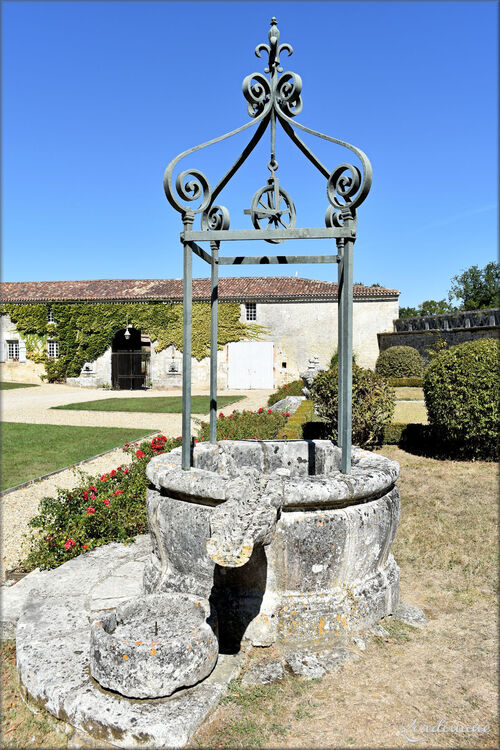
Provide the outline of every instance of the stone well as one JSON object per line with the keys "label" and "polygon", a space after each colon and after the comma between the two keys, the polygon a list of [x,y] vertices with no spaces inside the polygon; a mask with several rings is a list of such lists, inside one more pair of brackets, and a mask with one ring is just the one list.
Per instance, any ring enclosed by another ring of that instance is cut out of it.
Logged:
{"label": "stone well", "polygon": [[243,440],[196,444],[193,450],[192,470],[182,471],[180,448],[152,459],[146,470],[152,484],[147,495],[148,521],[154,549],[144,571],[145,593],[177,591],[208,599],[217,612],[221,653],[237,650],[243,638],[258,646],[276,645],[287,649],[328,648],[339,644],[393,612],[399,602],[399,569],[390,553],[399,517],[398,464],[380,455],[353,447],[351,475],[340,473],[341,450],[330,441],[269,441]]}

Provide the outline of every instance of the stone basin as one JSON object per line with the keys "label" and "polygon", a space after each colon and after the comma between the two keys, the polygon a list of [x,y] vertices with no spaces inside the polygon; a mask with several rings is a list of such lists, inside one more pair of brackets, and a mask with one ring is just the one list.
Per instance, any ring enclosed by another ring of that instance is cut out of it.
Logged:
{"label": "stone basin", "polygon": [[181,470],[179,449],[152,459],[146,470],[152,484],[147,495],[148,521],[154,547],[145,569],[144,586],[146,591],[188,591],[209,599],[217,611],[222,648],[238,648],[243,637],[255,645],[292,644],[302,647],[335,645],[391,613],[399,601],[399,570],[390,552],[399,517],[398,464],[380,455],[357,448],[352,449],[352,472],[347,476],[340,472],[341,450],[329,440],[268,441],[240,440],[197,444],[193,451],[193,467],[188,471]]}
{"label": "stone basin", "polygon": [[215,666],[218,656],[218,641],[215,631],[215,620],[207,600],[185,593],[166,593],[142,596],[121,605],[92,624],[90,638],[90,673],[104,687],[131,698],[152,698],[168,696],[179,688],[191,686],[208,676]]}

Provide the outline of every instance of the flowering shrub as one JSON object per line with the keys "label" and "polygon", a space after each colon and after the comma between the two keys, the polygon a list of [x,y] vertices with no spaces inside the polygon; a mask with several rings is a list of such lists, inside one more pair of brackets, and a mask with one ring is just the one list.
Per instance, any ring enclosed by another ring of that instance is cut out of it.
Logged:
{"label": "flowering shrub", "polygon": [[28,542],[30,546],[22,567],[29,570],[38,567],[45,569],[53,568],[82,553],[113,541],[127,542],[147,530],[145,497],[148,481],[145,471],[147,463],[154,456],[168,451],[180,444],[180,438],[171,439],[161,436],[137,445],[125,445],[123,450],[132,455],[132,463],[126,467],[119,466],[102,476],[91,477],[81,474],[82,480],[78,486],[70,490],[60,489],[56,497],[44,497],[40,503],[39,514],[30,521],[31,533]]}
{"label": "flowering shrub", "polygon": [[302,391],[304,387],[304,383],[302,379],[298,379],[300,380],[293,381],[280,387],[277,391],[269,396],[267,405],[271,406],[284,398],[288,396],[301,396],[303,395]]}
{"label": "flowering shrub", "polygon": [[[230,439],[275,439],[279,431],[285,424],[290,415],[286,413],[273,412],[261,408],[257,411],[234,411],[226,418],[221,411],[218,416],[217,421],[217,440]],[[209,439],[209,424],[202,421],[197,439],[204,441]]]}
{"label": "flowering shrub", "polygon": [[[145,496],[149,481],[146,475],[146,466],[152,457],[169,451],[181,444],[181,437],[168,439],[164,436],[158,436],[149,441],[124,445],[123,450],[132,457],[131,465],[125,467],[119,466],[104,474],[93,477],[82,474],[82,483],[70,490],[60,489],[56,497],[46,497],[41,500],[39,514],[30,521],[31,532],[27,557],[23,562],[23,567],[28,570],[38,567],[42,569],[53,568],[85,552],[114,541],[123,542],[131,541],[136,535],[147,531],[147,522]],[[227,418],[220,412],[217,422],[217,439],[236,439],[241,438],[274,439],[287,422],[289,413],[275,413],[262,409],[255,411],[234,412]],[[198,440],[209,440],[209,424],[201,423]]]}

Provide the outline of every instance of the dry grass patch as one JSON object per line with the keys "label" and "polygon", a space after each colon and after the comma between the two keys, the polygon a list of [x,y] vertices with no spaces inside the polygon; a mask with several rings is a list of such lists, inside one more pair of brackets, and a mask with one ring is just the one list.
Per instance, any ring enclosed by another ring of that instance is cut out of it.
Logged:
{"label": "dry grass patch", "polygon": [[403,423],[407,424],[412,423],[416,423],[427,424],[428,422],[425,404],[416,401],[414,402],[396,401],[394,413],[392,418],[392,422],[397,423]]}
{"label": "dry grass patch", "polygon": [[[307,683],[288,675],[280,684],[251,689],[250,697],[236,684],[243,704],[233,701],[220,706],[212,721],[197,733],[193,747],[334,748],[388,748],[399,747],[498,748],[497,698],[497,469],[493,463],[438,461],[405,453],[395,446],[384,446],[382,453],[401,462],[400,486],[402,499],[401,520],[393,550],[401,569],[402,598],[423,608],[430,622],[420,631],[393,620],[384,624],[389,636],[373,639],[355,661],[317,682]],[[486,733],[425,732],[425,727],[434,728],[440,720],[452,724],[488,726]]]}
{"label": "dry grass patch", "polygon": [[396,398],[399,402],[399,400],[409,400],[424,401],[424,395],[423,388],[417,387],[395,387]]}
{"label": "dry grass patch", "polygon": [[67,737],[62,733],[54,729],[56,719],[49,719],[45,712],[34,715],[21,700],[18,689],[16,666],[15,647],[14,642],[3,642],[2,647],[2,661],[1,670],[2,680],[1,703],[1,719],[0,747],[7,748],[36,748],[40,747],[51,748],[58,748],[67,747]]}

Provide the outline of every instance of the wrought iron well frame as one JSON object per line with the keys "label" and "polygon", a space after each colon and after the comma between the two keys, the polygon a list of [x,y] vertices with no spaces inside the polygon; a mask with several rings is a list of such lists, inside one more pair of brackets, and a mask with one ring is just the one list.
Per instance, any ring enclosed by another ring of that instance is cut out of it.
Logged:
{"label": "wrought iron well frame", "polygon": [[[267,52],[269,79],[257,71],[243,79],[243,91],[251,120],[235,130],[179,154],[165,169],[164,188],[169,203],[182,214],[183,228],[180,238],[183,248],[183,274],[182,469],[189,470],[192,464],[191,423],[192,293],[192,257],[193,253],[211,266],[210,402],[210,443],[216,443],[217,395],[217,322],[219,265],[268,264],[338,263],[338,443],[342,450],[341,471],[350,474],[352,438],[353,251],[357,225],[357,209],[367,196],[371,186],[372,170],[370,162],[364,152],[351,144],[313,130],[293,120],[302,108],[300,75],[289,71],[283,72],[279,55],[286,50],[289,57],[294,49],[288,44],[279,44],[280,32],[273,16],[268,34],[269,44],[259,44],[255,50],[256,57]],[[329,203],[325,216],[325,228],[299,228],[295,227],[295,208],[289,195],[278,184],[276,154],[276,128],[277,122],[301,151],[323,175],[327,180],[326,190]],[[215,200],[270,126],[270,160],[267,166],[271,174],[266,185],[254,195],[250,209],[243,211],[252,218],[254,229],[230,230],[229,212],[225,206],[215,204]],[[180,161],[195,152],[242,132],[253,125],[258,125],[256,132],[229,170],[212,190],[204,173],[196,169],[184,170],[173,180],[174,170]],[[293,239],[326,239],[336,239],[337,254],[296,256],[288,255],[240,256],[225,257],[219,254],[221,241],[264,240],[273,244]],[[361,170],[351,163],[343,163],[330,172],[296,133],[294,127],[351,150],[361,161]],[[192,229],[196,214],[201,214],[201,230]],[[199,199],[200,205],[194,210],[185,204]],[[203,249],[197,242],[209,242],[210,253]],[[269,225],[264,230],[259,224],[267,220]]]}

